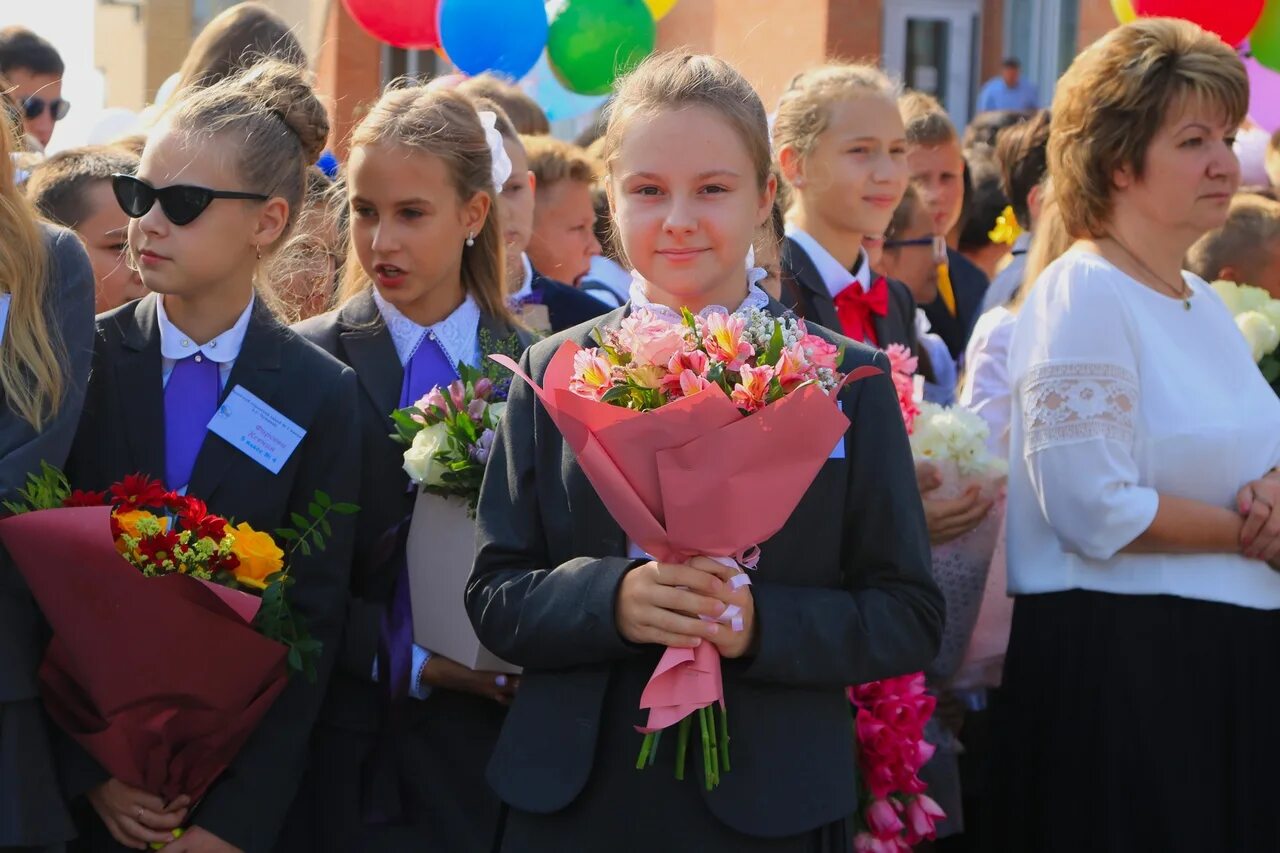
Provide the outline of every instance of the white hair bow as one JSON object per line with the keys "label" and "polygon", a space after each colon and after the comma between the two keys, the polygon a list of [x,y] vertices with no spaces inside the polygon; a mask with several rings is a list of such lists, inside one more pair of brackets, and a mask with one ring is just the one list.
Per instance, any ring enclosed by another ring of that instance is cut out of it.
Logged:
{"label": "white hair bow", "polygon": [[501,134],[497,127],[497,116],[493,111],[483,110],[477,112],[484,128],[486,141],[490,150],[492,163],[492,177],[495,193],[500,193],[504,184],[513,171],[512,163],[505,150],[503,139]]}

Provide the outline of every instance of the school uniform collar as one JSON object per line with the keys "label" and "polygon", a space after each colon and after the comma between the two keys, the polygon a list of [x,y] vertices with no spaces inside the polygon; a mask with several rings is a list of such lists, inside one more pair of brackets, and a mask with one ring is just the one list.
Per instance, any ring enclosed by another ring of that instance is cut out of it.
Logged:
{"label": "school uniform collar", "polygon": [[[664,305],[652,302],[647,295],[647,282],[638,272],[633,271],[629,294],[629,302],[632,309],[644,307],[656,314],[676,322],[680,322],[681,316],[676,310]],[[770,296],[748,277],[748,288],[746,297],[731,313],[738,313],[754,309],[766,309],[770,303]],[[730,313],[728,306],[710,305],[699,312],[698,316],[703,317],[713,312]]]}
{"label": "school uniform collar", "polygon": [[856,270],[852,272],[842,266],[840,262],[810,234],[793,224],[787,224],[785,235],[795,242],[808,256],[833,299],[854,282],[865,292],[869,292],[872,285],[872,280],[869,259],[865,249],[860,249]]}
{"label": "school uniform collar", "polygon": [[470,295],[466,296],[462,304],[443,320],[430,326],[422,326],[406,316],[373,289],[373,298],[379,312],[390,334],[402,367],[408,362],[425,336],[432,333],[444,350],[451,363],[463,362],[474,365],[478,354],[481,311]]}
{"label": "school uniform collar", "polygon": [[248,304],[231,328],[202,345],[198,344],[172,322],[165,311],[163,297],[157,296],[155,300],[155,313],[160,342],[161,355],[165,358],[177,361],[198,354],[218,364],[226,364],[234,361],[241,351],[256,301],[256,295],[252,295]]}

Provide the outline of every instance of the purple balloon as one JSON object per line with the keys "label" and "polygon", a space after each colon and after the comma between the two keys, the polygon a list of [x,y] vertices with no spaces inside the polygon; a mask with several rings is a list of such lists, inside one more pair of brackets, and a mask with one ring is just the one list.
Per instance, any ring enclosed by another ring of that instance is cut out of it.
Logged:
{"label": "purple balloon", "polygon": [[1248,75],[1250,90],[1249,117],[1270,134],[1280,128],[1280,72],[1273,71],[1265,67],[1252,58],[1245,58],[1244,62]]}

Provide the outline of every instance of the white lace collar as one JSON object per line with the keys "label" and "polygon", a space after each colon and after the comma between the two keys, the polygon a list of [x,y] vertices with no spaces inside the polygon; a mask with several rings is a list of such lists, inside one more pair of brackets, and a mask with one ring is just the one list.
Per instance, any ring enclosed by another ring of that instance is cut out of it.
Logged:
{"label": "white lace collar", "polygon": [[[680,317],[679,311],[664,305],[652,302],[647,295],[647,282],[637,271],[633,271],[629,293],[629,300],[633,308],[645,307],[654,313],[678,321]],[[748,276],[748,291],[745,300],[731,312],[738,313],[753,309],[766,309],[771,298]],[[698,312],[698,316],[704,317],[712,313],[731,313],[727,307],[719,305],[711,305]]]}
{"label": "white lace collar", "polygon": [[473,367],[479,363],[479,323],[482,316],[477,305],[469,294],[457,309],[443,320],[429,327],[425,327],[408,318],[389,302],[374,288],[372,292],[374,300],[391,336],[402,366],[408,362],[426,334],[432,334],[444,350],[451,363],[465,362]]}

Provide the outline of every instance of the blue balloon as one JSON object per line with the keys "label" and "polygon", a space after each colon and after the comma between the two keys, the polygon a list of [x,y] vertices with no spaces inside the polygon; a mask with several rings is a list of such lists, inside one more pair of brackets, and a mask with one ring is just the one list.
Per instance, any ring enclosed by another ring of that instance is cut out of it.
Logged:
{"label": "blue balloon", "polygon": [[524,77],[534,66],[546,45],[548,26],[543,0],[442,0],[439,9],[439,31],[442,45],[450,60],[458,69],[469,75],[492,72],[517,80]]}
{"label": "blue balloon", "polygon": [[609,96],[598,96],[582,95],[568,90],[561,84],[549,65],[546,54],[542,53],[532,71],[520,81],[521,88],[537,102],[552,122],[575,118],[593,110],[605,103]]}

